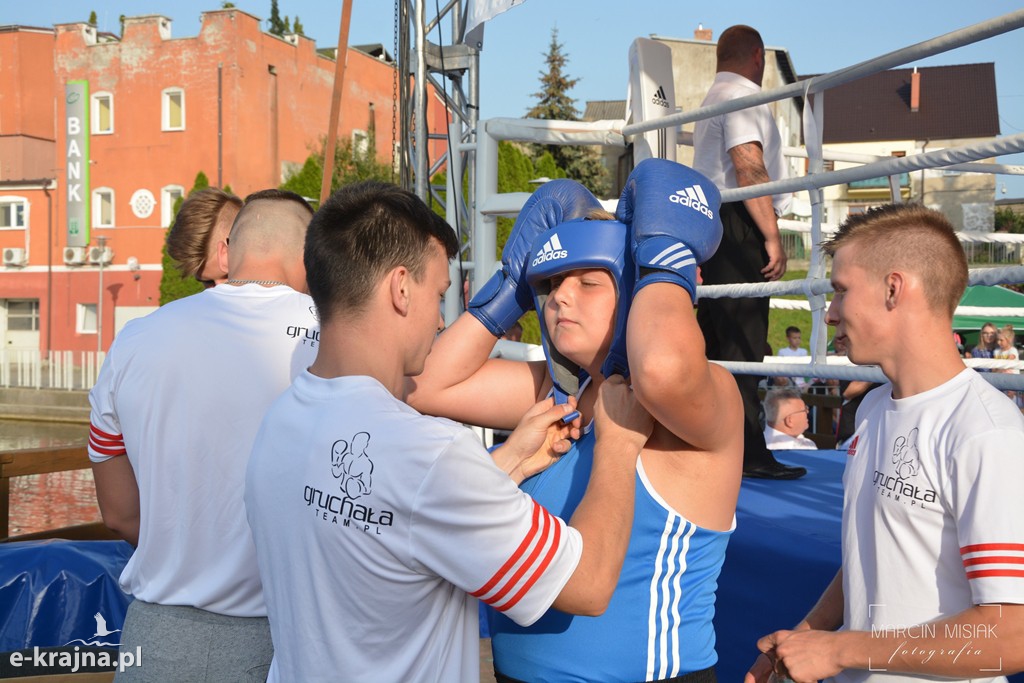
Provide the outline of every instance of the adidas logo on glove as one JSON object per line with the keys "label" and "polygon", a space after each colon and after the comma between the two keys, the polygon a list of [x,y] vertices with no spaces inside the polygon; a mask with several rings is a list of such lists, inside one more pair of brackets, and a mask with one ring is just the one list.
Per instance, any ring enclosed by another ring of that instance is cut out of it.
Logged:
{"label": "adidas logo on glove", "polygon": [[710,219],[714,219],[714,214],[710,209],[705,195],[702,188],[699,184],[696,184],[678,191],[674,194],[669,196],[669,200],[675,203],[683,205],[698,211]]}
{"label": "adidas logo on glove", "polygon": [[549,261],[567,258],[568,252],[562,248],[557,233],[547,240],[537,254],[531,265],[536,266]]}

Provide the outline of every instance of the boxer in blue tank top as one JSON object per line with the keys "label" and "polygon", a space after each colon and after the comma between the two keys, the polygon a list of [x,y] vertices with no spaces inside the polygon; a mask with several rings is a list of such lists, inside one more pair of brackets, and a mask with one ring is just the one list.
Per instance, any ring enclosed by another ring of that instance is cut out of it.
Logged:
{"label": "boxer in blue tank top", "polygon": [[[742,468],[742,408],[735,382],[726,370],[708,363],[693,311],[698,264],[714,253],[721,235],[718,192],[708,180],[685,166],[662,160],[646,160],[631,173],[613,221],[587,192],[569,180],[542,186],[521,213],[503,253],[503,269],[474,298],[467,313],[439,337],[409,399],[419,410],[481,425],[510,429],[534,401],[551,392],[560,402],[575,396],[584,424],[591,422],[596,395],[606,376],[627,375],[638,399],[657,421],[638,462],[631,536],[625,561],[609,601],[589,617],[571,616],[553,609],[525,628],[499,619],[492,620],[493,645],[499,681],[713,681],[716,658],[712,622],[717,579],[733,524]],[[543,472],[523,482],[523,488],[549,510],[569,521],[586,489],[593,460],[593,434],[585,433],[569,452]],[[546,363],[528,363],[486,358],[504,329],[533,307],[539,312]]]}

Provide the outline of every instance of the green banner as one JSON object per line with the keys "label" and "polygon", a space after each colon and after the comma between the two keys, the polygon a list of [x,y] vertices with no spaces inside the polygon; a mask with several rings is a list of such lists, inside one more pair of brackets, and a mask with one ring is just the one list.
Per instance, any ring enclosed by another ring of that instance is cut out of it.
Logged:
{"label": "green banner", "polygon": [[84,80],[67,81],[65,88],[66,126],[67,236],[67,246],[87,246],[90,240],[89,132],[90,128],[89,83]]}

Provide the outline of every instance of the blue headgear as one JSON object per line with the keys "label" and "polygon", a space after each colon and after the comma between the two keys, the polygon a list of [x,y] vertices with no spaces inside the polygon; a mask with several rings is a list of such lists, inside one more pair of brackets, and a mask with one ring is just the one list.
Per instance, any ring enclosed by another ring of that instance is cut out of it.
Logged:
{"label": "blue headgear", "polygon": [[557,401],[562,402],[565,396],[577,394],[581,383],[588,375],[576,364],[564,357],[552,344],[543,317],[544,306],[551,290],[550,279],[554,276],[571,270],[597,268],[609,271],[617,288],[618,296],[614,330],[610,350],[600,369],[604,376],[629,374],[626,350],[626,324],[633,291],[635,272],[630,249],[628,226],[618,221],[577,219],[560,224],[539,235],[532,246],[530,261],[526,270],[526,279],[533,293],[540,324],[540,332]]}

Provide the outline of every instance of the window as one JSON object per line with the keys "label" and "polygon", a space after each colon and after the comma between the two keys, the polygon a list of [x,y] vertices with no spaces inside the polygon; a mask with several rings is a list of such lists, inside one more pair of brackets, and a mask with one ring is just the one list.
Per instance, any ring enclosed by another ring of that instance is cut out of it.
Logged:
{"label": "window", "polygon": [[110,134],[114,132],[113,105],[113,95],[108,92],[97,92],[91,96],[91,130],[92,134]]}
{"label": "window", "polygon": [[185,130],[185,95],[183,90],[179,88],[168,88],[163,91],[162,98],[162,130],[168,131]]}
{"label": "window", "polygon": [[169,227],[174,219],[176,203],[184,197],[184,187],[175,185],[164,186],[161,192],[161,210],[162,226]]}
{"label": "window", "polygon": [[113,227],[115,223],[114,200],[114,191],[109,188],[100,188],[95,190],[92,195],[92,222],[94,227]]}
{"label": "window", "polygon": [[352,130],[352,150],[355,157],[366,157],[369,147],[369,137],[366,131],[358,129]]}
{"label": "window", "polygon": [[9,300],[7,303],[7,324],[8,330],[15,331],[39,331],[39,300]]}
{"label": "window", "polygon": [[0,230],[9,229],[23,229],[27,226],[28,203],[26,199],[22,197],[16,197],[9,196],[5,197],[0,197]]}
{"label": "window", "polygon": [[87,304],[79,303],[76,307],[76,332],[80,334],[93,334],[97,333],[97,304]]}

